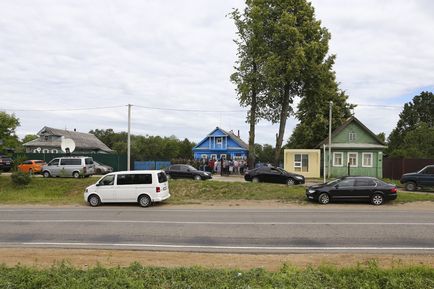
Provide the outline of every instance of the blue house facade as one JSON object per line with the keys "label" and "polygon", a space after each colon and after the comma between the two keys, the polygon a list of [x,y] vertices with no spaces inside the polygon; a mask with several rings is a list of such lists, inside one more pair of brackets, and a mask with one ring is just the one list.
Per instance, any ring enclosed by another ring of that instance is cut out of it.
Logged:
{"label": "blue house facade", "polygon": [[220,160],[221,158],[228,159],[236,160],[247,159],[248,155],[248,145],[232,132],[228,132],[218,127],[216,127],[213,131],[206,136],[203,140],[196,145],[193,149],[194,158],[197,159],[204,159],[204,158],[209,160],[213,158],[216,160]]}

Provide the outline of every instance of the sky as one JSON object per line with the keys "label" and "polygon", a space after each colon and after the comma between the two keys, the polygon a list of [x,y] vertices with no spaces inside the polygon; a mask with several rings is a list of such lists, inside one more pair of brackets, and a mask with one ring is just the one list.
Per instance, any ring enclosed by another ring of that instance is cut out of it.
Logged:
{"label": "sky", "polygon": [[[246,109],[239,106],[234,86],[229,80],[236,58],[235,27],[228,14],[235,8],[242,8],[245,1],[197,0],[174,1],[140,0],[70,0],[17,0],[13,1],[0,1],[0,110],[15,114],[20,120],[21,125],[17,130],[17,135],[35,134],[44,126],[87,132],[92,129],[112,129],[119,131],[127,131],[127,104],[132,104],[132,134],[171,136],[198,142],[217,126],[240,133],[243,140],[248,141],[248,126],[245,121]],[[426,0],[351,0],[313,0],[316,16],[331,33],[330,52],[337,55],[335,69],[340,88],[348,94],[350,103],[358,104],[354,114],[375,133],[389,133],[396,125],[402,106],[420,92],[434,90],[434,1]],[[262,120],[256,128],[256,142],[274,144],[278,127]],[[286,142],[298,121],[292,117],[288,120],[284,138]],[[76,109],[101,107],[105,109],[80,110]],[[185,111],[161,110],[155,108],[180,109]]]}

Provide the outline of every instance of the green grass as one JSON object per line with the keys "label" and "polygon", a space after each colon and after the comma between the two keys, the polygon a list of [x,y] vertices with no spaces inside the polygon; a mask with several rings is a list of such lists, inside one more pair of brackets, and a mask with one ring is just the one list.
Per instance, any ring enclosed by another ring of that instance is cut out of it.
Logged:
{"label": "green grass", "polygon": [[279,272],[271,272],[261,269],[256,269],[245,271],[230,269],[207,269],[199,267],[183,268],[168,268],[144,267],[137,263],[125,268],[108,268],[98,267],[82,270],[63,264],[40,270],[32,267],[25,267],[19,266],[11,268],[0,266],[0,288],[19,289],[54,288],[58,289],[115,288],[250,288],[346,288],[368,289],[411,288],[423,289],[434,288],[434,270],[428,267],[398,267],[390,269],[381,269],[373,262],[367,266],[359,266],[341,269],[329,266],[323,266],[315,268],[299,269],[287,266],[283,266]]}
{"label": "green grass", "polygon": [[[173,204],[187,204],[196,203],[204,201],[245,200],[275,200],[287,203],[306,203],[305,190],[304,186],[297,186],[289,187],[285,185],[256,183],[209,181],[177,180],[171,180],[169,185],[172,196],[167,202]],[[31,183],[27,186],[23,187],[18,187],[12,184],[10,177],[4,176],[0,176],[0,204],[84,204],[83,196],[84,188],[96,182],[96,178],[79,179],[65,178],[33,178]],[[426,194],[406,192],[398,192],[398,199],[394,202],[401,203],[420,201],[434,201],[434,194]]]}

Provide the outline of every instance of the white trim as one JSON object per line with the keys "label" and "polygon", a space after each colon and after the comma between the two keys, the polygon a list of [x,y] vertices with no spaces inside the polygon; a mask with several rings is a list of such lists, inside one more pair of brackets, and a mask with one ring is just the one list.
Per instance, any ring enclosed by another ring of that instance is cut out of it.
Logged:
{"label": "white trim", "polygon": [[348,138],[349,142],[355,142],[356,140],[356,133],[354,131],[350,131],[348,134]]}
{"label": "white trim", "polygon": [[347,165],[350,159],[350,154],[356,154],[356,164],[354,165],[350,165],[350,167],[359,167],[358,162],[358,152],[347,152]]}
{"label": "white trim", "polygon": [[[362,155],[362,167],[373,167],[373,153],[371,152],[363,152]],[[364,156],[366,155],[370,155],[371,157],[371,165],[365,165],[365,160]]]}
{"label": "white trim", "polygon": [[210,159],[213,159],[214,157],[214,160],[217,160],[217,154],[211,154],[210,157]]}
{"label": "white trim", "polygon": [[[342,152],[333,152],[332,156],[333,160],[333,167],[343,167],[344,165],[344,153]],[[337,165],[335,162],[335,156],[336,154],[340,154],[341,156],[341,165]]]}
{"label": "white trim", "polygon": [[224,155],[224,159],[227,159],[227,154],[220,154],[220,160]]}

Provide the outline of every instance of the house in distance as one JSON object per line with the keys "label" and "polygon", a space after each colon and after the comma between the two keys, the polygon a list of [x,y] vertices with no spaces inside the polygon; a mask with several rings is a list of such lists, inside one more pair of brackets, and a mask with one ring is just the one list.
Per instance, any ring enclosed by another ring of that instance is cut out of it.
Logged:
{"label": "house in distance", "polygon": [[220,160],[221,158],[226,159],[239,160],[243,159],[247,159],[248,155],[248,145],[240,139],[239,134],[235,135],[232,131],[228,132],[218,127],[217,127],[212,131],[201,141],[192,149],[194,154],[194,159],[211,159]]}
{"label": "house in distance", "polygon": [[89,133],[77,132],[74,128],[74,131],[64,130],[47,127],[45,125],[37,134],[39,138],[23,144],[27,153],[62,153],[61,146],[62,139],[72,139],[75,144],[75,153],[80,153],[84,154],[93,153],[100,153],[105,154],[114,152],[110,148],[98,139],[95,135]]}

